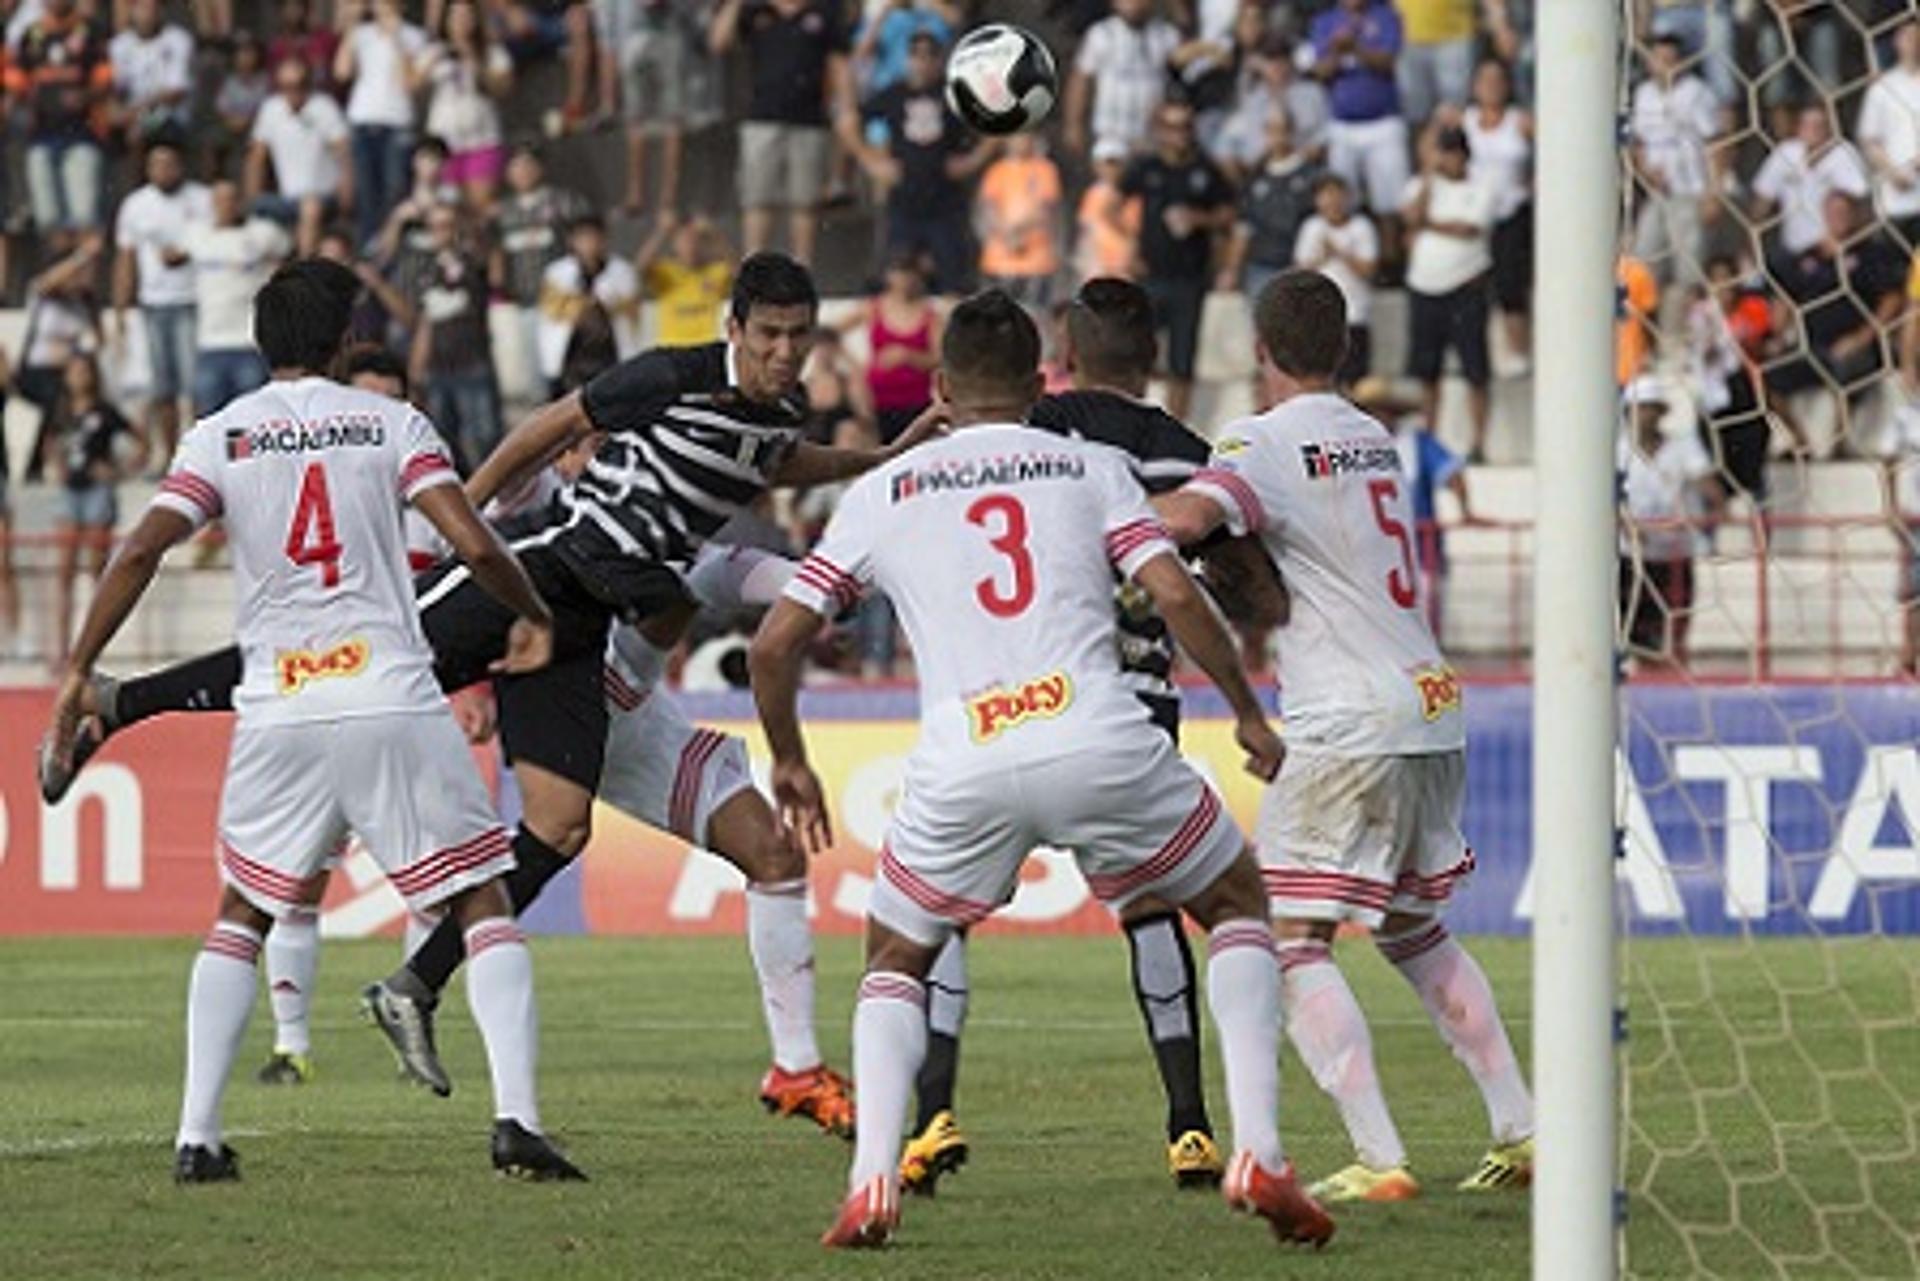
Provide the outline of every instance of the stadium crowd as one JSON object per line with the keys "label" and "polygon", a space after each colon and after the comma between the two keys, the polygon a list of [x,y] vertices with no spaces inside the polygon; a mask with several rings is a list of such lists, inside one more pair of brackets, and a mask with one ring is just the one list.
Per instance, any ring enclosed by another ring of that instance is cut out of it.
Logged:
{"label": "stadium crowd", "polygon": [[[1422,521],[1464,466],[1488,459],[1493,381],[1528,373],[1532,279],[1532,0],[1051,0],[1044,6],[956,0],[283,0],[274,11],[224,0],[8,0],[4,76],[8,269],[28,318],[6,387],[40,416],[18,482],[61,487],[61,584],[106,554],[120,479],[165,465],[185,413],[206,413],[265,378],[244,321],[251,294],[283,255],[315,252],[351,265],[366,286],[356,336],[392,348],[463,465],[473,467],[504,432],[502,331],[548,393],[577,387],[642,344],[712,342],[736,252],[776,246],[813,261],[823,221],[853,205],[873,212],[872,295],[820,339],[807,381],[822,440],[887,441],[927,403],[945,299],[992,282],[1044,315],[1095,274],[1139,279],[1160,312],[1167,408],[1186,416],[1210,293],[1245,294],[1295,263],[1327,271],[1347,296],[1354,338],[1344,380],[1364,403],[1406,425]],[[1699,429],[1622,437],[1629,525],[1712,521],[1728,497],[1764,498],[1768,459],[1919,450],[1902,409],[1920,354],[1912,244],[1920,234],[1920,27],[1905,0],[1630,0],[1634,55],[1623,125],[1632,194],[1620,244],[1619,377],[1635,404],[1684,407]],[[1001,140],[969,136],[943,103],[944,53],[974,21],[1011,17],[1040,29],[1060,60],[1064,99],[1044,132]],[[618,201],[599,208],[546,172],[555,141],[601,136],[620,169]],[[833,494],[786,495],[768,514],[767,539],[802,543],[823,525]],[[688,162],[733,151],[731,199],[703,208]],[[35,646],[25,635],[0,523],[0,645]],[[894,629],[883,619],[863,624],[857,655],[871,675],[891,670]],[[1448,371],[1466,382],[1465,422],[1439,422]],[[1685,606],[1677,586],[1656,613]]]}

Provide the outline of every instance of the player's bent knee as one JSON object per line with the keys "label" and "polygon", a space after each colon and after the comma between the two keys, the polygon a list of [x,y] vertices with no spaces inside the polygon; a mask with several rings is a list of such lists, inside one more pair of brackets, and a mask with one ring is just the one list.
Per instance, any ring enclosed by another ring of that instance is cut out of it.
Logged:
{"label": "player's bent knee", "polygon": [[1390,912],[1374,932],[1375,939],[1382,941],[1396,937],[1413,933],[1425,928],[1436,920],[1435,915],[1423,913]]}
{"label": "player's bent knee", "polygon": [[501,880],[495,879],[455,894],[445,905],[463,930],[478,922],[492,918],[511,918],[514,914],[509,897]]}
{"label": "player's bent knee", "polygon": [[220,920],[245,926],[258,934],[264,935],[272,926],[274,918],[256,906],[231,885],[223,887],[218,909],[218,916]]}
{"label": "player's bent knee", "polygon": [[739,869],[752,884],[804,879],[807,875],[806,855],[779,826],[770,806],[759,792],[750,788],[735,794],[717,809],[707,824],[707,847]]}
{"label": "player's bent knee", "polygon": [[908,937],[869,917],[866,934],[866,969],[867,973],[884,972],[899,973],[923,980],[945,941],[930,946]]}
{"label": "player's bent knee", "polygon": [[1252,919],[1266,920],[1268,916],[1267,901],[1258,866],[1250,849],[1245,849],[1219,877],[1183,905],[1189,914],[1204,927],[1209,929],[1222,921]]}

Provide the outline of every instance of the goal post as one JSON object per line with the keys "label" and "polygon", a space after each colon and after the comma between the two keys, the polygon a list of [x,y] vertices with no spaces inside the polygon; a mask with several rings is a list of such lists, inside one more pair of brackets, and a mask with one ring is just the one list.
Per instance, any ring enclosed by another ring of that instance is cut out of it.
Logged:
{"label": "goal post", "polygon": [[1620,213],[1618,127],[1619,0],[1554,0],[1537,8],[1537,237],[1534,444],[1536,501],[1532,828],[1536,899],[1533,929],[1533,1055],[1538,1111],[1532,1254],[1535,1281],[1597,1281],[1617,1276],[1616,1177],[1618,1146],[1615,1026],[1616,984],[1614,900],[1616,703],[1615,617],[1616,515],[1614,483],[1617,406],[1613,367],[1614,263]]}

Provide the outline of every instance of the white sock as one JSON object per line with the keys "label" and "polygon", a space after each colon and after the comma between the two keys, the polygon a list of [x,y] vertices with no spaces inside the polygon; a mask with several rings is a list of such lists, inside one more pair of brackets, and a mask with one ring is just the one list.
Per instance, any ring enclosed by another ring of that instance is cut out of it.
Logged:
{"label": "white sock", "polygon": [[1532,1135],[1534,1127],[1532,1098],[1508,1038],[1484,972],[1437,920],[1405,935],[1377,937],[1379,952],[1393,964],[1419,995],[1443,1040],[1472,1075],[1483,1096],[1494,1141],[1505,1145]]}
{"label": "white sock", "polygon": [[956,931],[951,934],[935,959],[926,980],[928,999],[928,1025],[931,1032],[958,1039],[964,1026],[969,1003],[965,934]]}
{"label": "white sock", "polygon": [[308,1018],[317,968],[319,944],[319,919],[316,909],[293,908],[275,922],[268,935],[264,948],[271,1006],[276,1024],[274,1048],[275,1054],[307,1055],[311,1050]]}
{"label": "white sock", "polygon": [[1231,1116],[1234,1152],[1250,1151],[1263,1167],[1276,1172],[1283,1166],[1283,1154],[1278,1128],[1279,1092],[1279,978],[1270,923],[1245,917],[1220,923],[1210,932],[1207,983],[1208,1004],[1219,1035]]}
{"label": "white sock", "polygon": [[914,1086],[926,1049],[926,992],[920,981],[896,972],[869,973],[860,985],[853,1025],[854,1070],[860,1110],[855,1155],[849,1179],[849,1189],[857,1189],[877,1175],[891,1175],[897,1170],[902,1135]]}
{"label": "white sock", "polygon": [[815,961],[813,940],[807,914],[807,881],[799,879],[748,885],[746,903],[749,947],[758,978],[775,1066],[794,1073],[818,1067],[822,1061],[815,1033]]}
{"label": "white sock", "polygon": [[408,910],[404,919],[403,961],[410,959],[439,923],[440,915],[424,915]]}
{"label": "white sock", "polygon": [[1320,1087],[1336,1102],[1361,1163],[1376,1171],[1402,1166],[1406,1160],[1405,1149],[1390,1116],[1375,1071],[1370,1035],[1364,1016],[1339,968],[1333,963],[1329,944],[1308,939],[1284,941],[1278,946],[1282,976],[1282,1002],[1289,1036]]}
{"label": "white sock", "polygon": [[535,1073],[537,1057],[537,1017],[530,952],[519,929],[509,918],[491,917],[474,924],[464,932],[467,961],[467,987],[470,1009],[485,1043],[493,1084],[496,1119],[513,1119],[532,1132],[541,1133],[535,1091]]}
{"label": "white sock", "polygon": [[244,925],[222,920],[215,924],[196,959],[190,981],[187,1024],[187,1056],[184,1094],[177,1144],[217,1148],[222,1138],[221,1105],[224,1087],[247,1026],[255,998],[256,962],[261,946],[260,935]]}

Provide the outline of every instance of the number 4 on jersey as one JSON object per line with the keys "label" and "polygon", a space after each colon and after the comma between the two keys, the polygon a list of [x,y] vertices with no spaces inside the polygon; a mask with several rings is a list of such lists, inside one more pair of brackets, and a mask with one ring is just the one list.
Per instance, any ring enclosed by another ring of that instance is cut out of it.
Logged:
{"label": "number 4 on jersey", "polygon": [[323,588],[333,588],[339,585],[342,548],[337,539],[324,466],[317,462],[308,465],[304,474],[285,549],[290,560],[297,565],[320,565]]}

